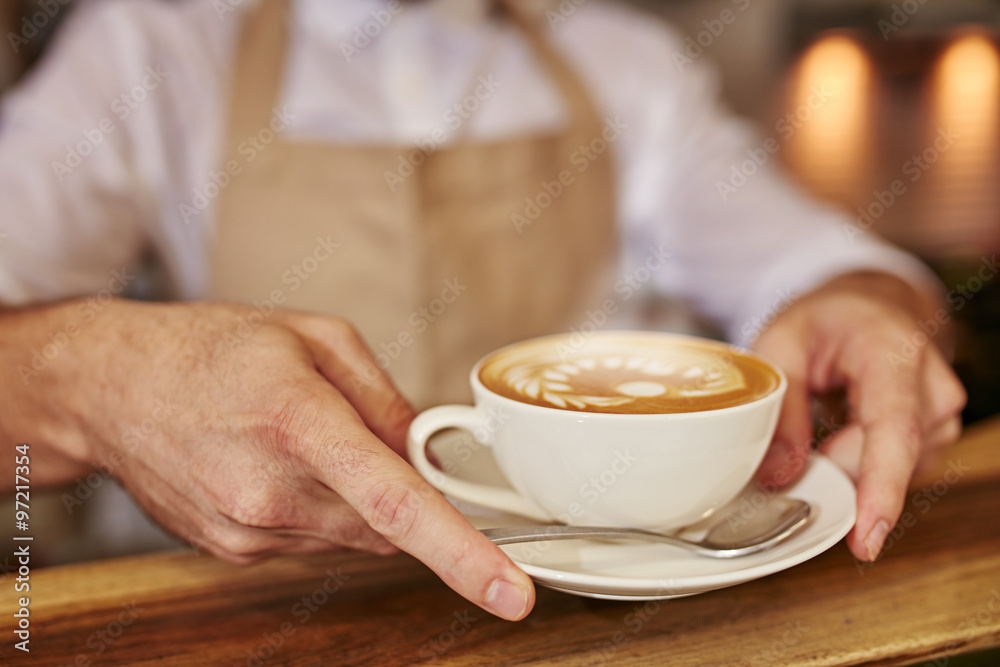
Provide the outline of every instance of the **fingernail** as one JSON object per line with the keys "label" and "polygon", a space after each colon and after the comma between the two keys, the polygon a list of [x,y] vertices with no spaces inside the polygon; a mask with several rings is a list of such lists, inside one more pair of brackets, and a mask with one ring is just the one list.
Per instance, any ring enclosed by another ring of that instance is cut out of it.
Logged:
{"label": "fingernail", "polygon": [[869,561],[873,562],[878,558],[889,532],[889,528],[888,523],[884,520],[880,520],[871,530],[864,541],[868,556]]}
{"label": "fingernail", "polygon": [[489,610],[499,616],[508,620],[518,620],[524,615],[528,601],[527,591],[507,580],[497,579],[492,582],[486,596],[485,603]]}

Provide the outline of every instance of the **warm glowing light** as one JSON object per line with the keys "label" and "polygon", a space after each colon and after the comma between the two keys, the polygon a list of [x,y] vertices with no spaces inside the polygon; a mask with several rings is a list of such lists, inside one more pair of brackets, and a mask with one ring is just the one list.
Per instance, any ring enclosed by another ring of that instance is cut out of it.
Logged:
{"label": "warm glowing light", "polygon": [[[933,123],[928,130],[926,155],[937,159],[935,163],[928,160],[928,216],[937,221],[941,236],[939,243],[963,252],[976,253],[978,249],[996,242],[995,220],[1000,203],[996,186],[996,175],[1000,165],[1000,54],[994,42],[980,30],[971,30],[957,36],[940,56],[931,81]],[[940,140],[947,135],[948,141]]]}
{"label": "warm glowing light", "polygon": [[952,126],[954,130],[968,140],[960,143],[979,152],[996,146],[998,127],[1000,120],[1000,56],[994,43],[982,34],[973,33],[956,39],[943,54],[936,71],[934,84],[936,115],[939,124],[944,127]]}
{"label": "warm glowing light", "polygon": [[853,192],[863,181],[868,162],[873,73],[870,58],[860,44],[849,36],[837,34],[820,39],[803,55],[793,77],[789,100],[790,108],[785,121],[791,125],[788,156],[792,166],[816,191],[836,197]]}

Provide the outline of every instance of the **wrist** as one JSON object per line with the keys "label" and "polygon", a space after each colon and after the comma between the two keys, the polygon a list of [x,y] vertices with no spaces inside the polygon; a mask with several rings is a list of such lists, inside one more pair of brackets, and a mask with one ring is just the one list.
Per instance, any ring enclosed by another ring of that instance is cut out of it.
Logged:
{"label": "wrist", "polygon": [[938,295],[918,289],[895,275],[876,271],[859,271],[836,277],[817,289],[815,293],[852,293],[862,297],[880,302],[888,312],[901,312],[908,316],[916,327],[928,335],[943,352],[950,358],[954,352],[955,336],[952,314],[943,299]]}
{"label": "wrist", "polygon": [[32,447],[34,476],[40,485],[56,485],[89,470],[97,459],[109,403],[105,398],[112,340],[107,340],[107,333],[122,307],[118,300],[103,303],[85,298],[0,313],[0,338],[5,342],[0,348],[0,393],[5,407],[0,432],[3,442],[28,442]]}

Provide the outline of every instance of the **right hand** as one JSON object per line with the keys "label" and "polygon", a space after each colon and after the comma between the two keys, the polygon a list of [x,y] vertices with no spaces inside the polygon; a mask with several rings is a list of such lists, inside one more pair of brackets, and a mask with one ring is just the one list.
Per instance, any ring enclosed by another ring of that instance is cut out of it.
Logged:
{"label": "right hand", "polygon": [[420,559],[458,593],[492,613],[513,621],[524,617],[534,604],[534,590],[529,578],[404,461],[406,431],[414,413],[352,327],[342,320],[277,310],[249,336],[240,337],[239,322],[256,311],[240,306],[209,304],[143,304],[117,300],[75,338],[35,386],[36,400],[48,401],[75,416],[75,460],[108,468],[108,462],[120,461],[111,470],[151,516],[171,532],[227,560],[242,563],[279,553],[305,552],[350,547],[385,554],[401,549]]}

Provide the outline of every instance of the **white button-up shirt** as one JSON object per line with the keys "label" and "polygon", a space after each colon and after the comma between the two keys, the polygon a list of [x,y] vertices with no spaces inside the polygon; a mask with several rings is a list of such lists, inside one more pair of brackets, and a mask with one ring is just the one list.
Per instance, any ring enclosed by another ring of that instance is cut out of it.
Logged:
{"label": "white button-up shirt", "polygon": [[[99,292],[150,248],[160,255],[177,298],[196,299],[206,294],[208,248],[213,236],[215,188],[224,140],[230,72],[241,21],[252,0],[93,0],[74,12],[40,65],[0,108],[0,302],[18,304]],[[586,84],[600,113],[623,129],[611,146],[617,166],[618,213],[623,243],[621,277],[687,300],[724,326],[732,339],[746,344],[790,300],[838,273],[858,269],[891,271],[913,282],[934,283],[920,263],[860,232],[838,213],[809,200],[783,178],[763,140],[716,106],[717,79],[703,61],[682,59],[684,40],[660,21],[618,4],[594,1],[556,4],[545,16],[548,36]],[[557,127],[565,121],[562,101],[518,30],[490,16],[483,0],[435,0],[413,4],[382,0],[295,0],[286,70],[278,107],[288,120],[285,140],[362,144],[445,145],[457,137],[491,140]],[[454,112],[483,75],[492,83],[472,111]]]}

